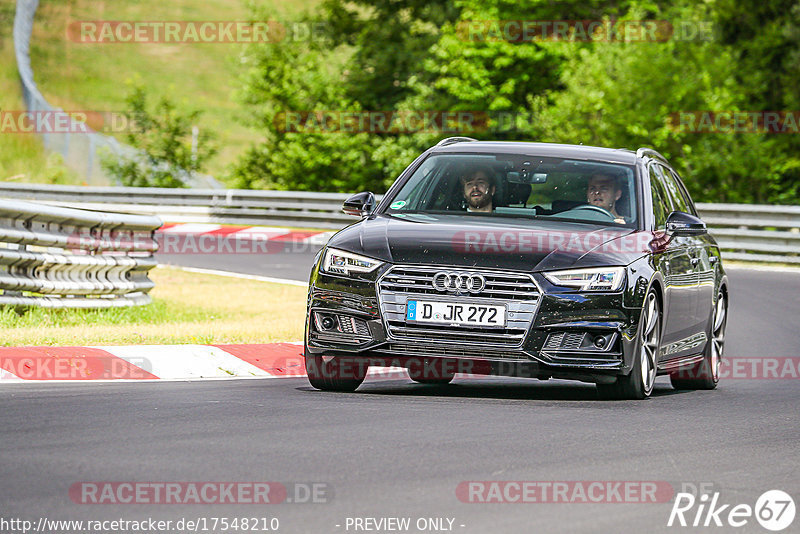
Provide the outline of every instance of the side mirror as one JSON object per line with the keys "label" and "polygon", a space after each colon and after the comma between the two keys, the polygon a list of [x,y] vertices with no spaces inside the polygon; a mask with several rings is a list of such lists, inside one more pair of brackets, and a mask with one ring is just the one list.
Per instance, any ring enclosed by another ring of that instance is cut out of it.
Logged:
{"label": "side mirror", "polygon": [[346,199],[343,205],[342,209],[345,214],[361,217],[365,217],[371,213],[375,206],[375,195],[371,192],[362,192],[353,195]]}
{"label": "side mirror", "polygon": [[678,211],[674,211],[669,216],[666,223],[666,228],[667,234],[680,237],[702,235],[707,233],[707,228],[705,223],[700,219],[690,214]]}

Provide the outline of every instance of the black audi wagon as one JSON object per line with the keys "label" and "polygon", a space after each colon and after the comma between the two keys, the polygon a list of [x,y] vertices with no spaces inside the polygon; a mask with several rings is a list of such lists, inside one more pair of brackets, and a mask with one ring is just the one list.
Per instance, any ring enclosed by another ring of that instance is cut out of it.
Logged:
{"label": "black audi wagon", "polygon": [[728,283],[716,241],[710,236],[678,174],[662,155],[651,149],[629,150],[541,143],[485,142],[464,138],[447,138],[422,154],[404,171],[379,202],[369,191],[351,196],[342,209],[362,219],[335,234],[318,255],[311,273],[305,334],[306,369],[311,385],[321,390],[353,391],[362,383],[370,366],[407,367],[410,377],[418,383],[447,384],[457,373],[522,377],[571,379],[594,383],[601,397],[639,399],[650,396],[657,375],[668,374],[674,387],[681,389],[713,389],[718,383],[728,308]]}

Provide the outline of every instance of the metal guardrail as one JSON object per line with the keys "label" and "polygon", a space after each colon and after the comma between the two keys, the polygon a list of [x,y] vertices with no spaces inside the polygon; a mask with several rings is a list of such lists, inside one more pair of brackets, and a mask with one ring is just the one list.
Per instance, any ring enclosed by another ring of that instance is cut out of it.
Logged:
{"label": "metal guardrail", "polygon": [[152,254],[158,249],[153,232],[163,224],[158,218],[149,216],[94,212],[12,200],[1,200],[0,206],[0,305],[58,308],[112,308],[146,304],[152,301],[148,293],[154,285],[147,273],[157,264]]}
{"label": "metal guardrail", "polygon": [[[0,197],[36,200],[56,204],[140,214],[157,215],[170,222],[283,225],[338,229],[356,221],[353,217],[343,214],[340,207],[349,194],[281,191],[104,187],[80,187],[31,184],[0,184]],[[734,260],[800,263],[800,206],[785,206],[706,203],[697,205],[700,214],[720,244],[725,258]]]}
{"label": "metal guardrail", "polygon": [[800,264],[800,206],[764,205],[706,203],[697,205],[701,217],[709,227],[712,235],[716,238],[723,253],[723,258],[731,260],[773,262]]}
{"label": "metal guardrail", "polygon": [[341,212],[342,204],[349,194],[282,191],[150,188],[104,187],[82,187],[27,184],[0,184],[0,197],[36,200],[52,204],[139,214],[156,215],[170,222],[260,225],[276,225],[339,229],[356,220],[352,217]]}

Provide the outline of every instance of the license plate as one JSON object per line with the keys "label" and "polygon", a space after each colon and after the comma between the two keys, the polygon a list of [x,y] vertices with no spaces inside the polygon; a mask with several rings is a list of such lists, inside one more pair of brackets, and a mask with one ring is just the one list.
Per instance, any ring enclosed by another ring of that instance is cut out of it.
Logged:
{"label": "license plate", "polygon": [[407,310],[406,317],[407,321],[421,323],[432,323],[473,326],[483,326],[504,327],[506,323],[506,308],[502,305],[492,305],[465,303],[411,300],[407,301]]}

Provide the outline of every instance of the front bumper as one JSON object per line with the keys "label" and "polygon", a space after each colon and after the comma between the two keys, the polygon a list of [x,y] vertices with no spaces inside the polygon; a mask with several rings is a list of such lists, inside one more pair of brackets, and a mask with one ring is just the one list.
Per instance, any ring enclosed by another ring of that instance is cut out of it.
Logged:
{"label": "front bumper", "polygon": [[[621,374],[629,374],[632,364],[641,307],[625,307],[624,291],[613,293],[580,293],[553,286],[542,276],[535,273],[531,276],[539,290],[539,296],[531,306],[531,316],[519,340],[502,341],[497,335],[490,335],[483,339],[454,335],[452,330],[446,334],[427,333],[423,335],[412,335],[388,324],[385,299],[381,297],[381,280],[388,268],[368,279],[352,279],[324,273],[315,268],[309,289],[306,331],[306,349],[310,354],[354,357],[368,359],[371,365],[411,367],[417,362],[442,361],[455,371],[464,373],[545,378],[565,378],[604,383]],[[335,331],[322,331],[319,318],[330,314],[343,325]]]}

